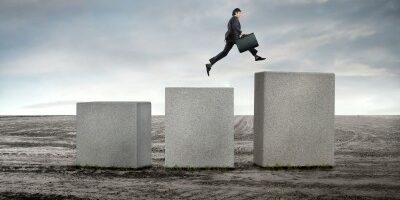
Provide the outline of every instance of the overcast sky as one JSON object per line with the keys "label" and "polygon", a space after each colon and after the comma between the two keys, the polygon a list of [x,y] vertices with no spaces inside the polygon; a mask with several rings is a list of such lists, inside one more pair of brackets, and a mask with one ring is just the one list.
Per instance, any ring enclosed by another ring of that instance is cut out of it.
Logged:
{"label": "overcast sky", "polygon": [[[254,73],[260,71],[285,71],[332,72],[336,74],[335,114],[400,114],[400,0],[292,0],[202,1],[162,0],[125,1],[31,0],[0,0],[0,115],[76,114],[76,102],[87,101],[152,101],[152,114],[164,114],[165,87],[234,87],[235,114],[253,114]],[[254,32],[259,42],[259,55],[267,58],[266,62],[256,62],[249,52],[239,53],[235,45],[228,55],[213,66],[210,77],[206,76],[204,64],[223,49],[226,25],[235,6],[243,10],[240,20],[243,33]]]}

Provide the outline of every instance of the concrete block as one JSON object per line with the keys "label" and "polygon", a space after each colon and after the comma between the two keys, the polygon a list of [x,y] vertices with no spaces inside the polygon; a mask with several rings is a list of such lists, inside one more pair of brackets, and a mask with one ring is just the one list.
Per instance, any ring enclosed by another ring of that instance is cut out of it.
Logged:
{"label": "concrete block", "polygon": [[151,165],[151,102],[77,102],[77,109],[76,123],[77,129],[77,165],[86,166],[111,167],[137,168]]}
{"label": "concrete block", "polygon": [[268,71],[255,73],[254,104],[254,162],[258,165],[265,167],[286,166],[334,166],[334,115],[335,93],[335,74],[331,73],[295,72],[272,72]]}
{"label": "concrete block", "polygon": [[165,115],[166,119],[165,136],[165,167],[195,167],[199,168],[206,167],[226,167],[230,168],[234,167],[234,92],[233,88],[165,88]]}

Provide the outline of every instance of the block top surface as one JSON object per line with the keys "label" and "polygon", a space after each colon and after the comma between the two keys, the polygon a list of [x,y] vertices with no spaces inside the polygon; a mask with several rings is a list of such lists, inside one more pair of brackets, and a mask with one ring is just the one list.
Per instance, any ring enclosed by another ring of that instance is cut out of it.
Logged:
{"label": "block top surface", "polygon": [[144,104],[151,104],[151,102],[147,101],[92,101],[90,102],[77,102],[77,104],[139,104],[137,103]]}
{"label": "block top surface", "polygon": [[335,74],[334,73],[320,72],[298,72],[282,71],[263,71],[261,72],[255,72],[255,75],[260,74],[279,74],[286,75],[284,74],[290,75],[288,74],[297,75],[295,74],[300,75],[331,75],[335,76]]}
{"label": "block top surface", "polygon": [[233,89],[233,87],[165,87],[166,90],[171,89],[194,89],[192,90],[199,89]]}

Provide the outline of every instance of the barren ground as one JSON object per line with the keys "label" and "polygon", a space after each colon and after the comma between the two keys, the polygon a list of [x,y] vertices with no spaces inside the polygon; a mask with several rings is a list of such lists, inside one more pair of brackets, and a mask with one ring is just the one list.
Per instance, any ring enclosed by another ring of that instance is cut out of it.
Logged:
{"label": "barren ground", "polygon": [[274,170],[260,168],[252,164],[253,136],[253,116],[235,116],[235,170],[167,170],[163,168],[164,156],[164,116],[152,116],[152,136],[153,140],[152,157],[153,167],[139,170],[125,169],[81,168],[74,166],[76,155],[76,139],[75,116],[0,116],[0,199],[24,199],[28,198],[49,199],[209,199],[272,199],[281,197],[285,199],[334,199],[338,198],[365,199],[400,199],[400,116],[336,116],[335,123],[335,165],[334,169],[304,169]]}

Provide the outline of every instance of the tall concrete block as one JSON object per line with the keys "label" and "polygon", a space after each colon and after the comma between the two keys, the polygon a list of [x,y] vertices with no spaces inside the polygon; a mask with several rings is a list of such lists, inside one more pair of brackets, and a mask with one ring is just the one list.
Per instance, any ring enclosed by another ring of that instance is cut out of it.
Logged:
{"label": "tall concrete block", "polygon": [[334,166],[334,112],[335,90],[335,75],[331,73],[291,72],[269,72],[255,72],[254,107],[254,162],[258,165],[265,167],[286,166]]}
{"label": "tall concrete block", "polygon": [[205,167],[234,167],[234,92],[233,88],[165,88],[165,115],[166,119],[165,136],[165,167],[196,167],[200,168]]}
{"label": "tall concrete block", "polygon": [[86,166],[137,168],[151,165],[151,102],[77,102],[77,109],[76,123],[77,129],[77,165]]}

